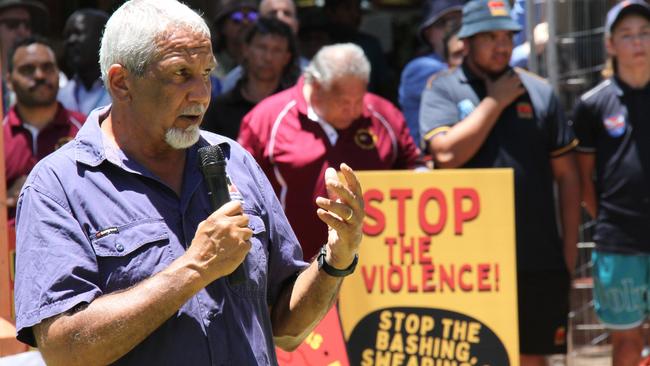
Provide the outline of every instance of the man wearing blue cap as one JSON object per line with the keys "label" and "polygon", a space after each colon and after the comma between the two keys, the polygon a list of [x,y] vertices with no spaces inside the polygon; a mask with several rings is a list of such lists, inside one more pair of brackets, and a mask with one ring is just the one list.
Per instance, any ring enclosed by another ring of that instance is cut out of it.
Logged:
{"label": "man wearing blue cap", "polygon": [[418,34],[421,39],[431,47],[432,52],[414,59],[407,64],[402,72],[398,92],[398,100],[411,134],[417,145],[420,141],[419,126],[419,113],[421,96],[426,84],[427,79],[432,75],[447,68],[443,55],[445,46],[443,41],[446,33],[460,23],[463,0],[430,0],[425,3],[426,8],[426,15],[419,27]]}
{"label": "man wearing blue cap", "polygon": [[644,342],[642,324],[647,318],[650,307],[647,294],[650,284],[648,274],[650,270],[650,237],[647,232],[650,222],[650,153],[647,142],[650,138],[650,126],[647,119],[650,114],[650,14],[650,8],[644,1],[628,0],[619,3],[608,12],[606,23],[606,48],[612,60],[614,75],[583,95],[576,106],[573,117],[575,129],[580,142],[577,148],[583,187],[582,196],[587,210],[596,220],[594,240],[597,248],[592,254],[595,310],[600,321],[610,329],[613,348],[613,365],[618,366],[639,364]]}
{"label": "man wearing blue cap", "polygon": [[[501,0],[474,0],[465,5],[459,37],[465,42],[466,57],[462,66],[442,73],[429,84],[423,94],[420,116],[421,134],[437,168],[476,168],[513,167],[515,179],[515,216],[517,249],[519,326],[521,366],[545,365],[545,355],[565,353],[570,273],[574,267],[580,211],[579,202],[579,179],[573,150],[577,142],[550,85],[534,75],[508,66],[513,47],[513,35],[522,29],[511,17],[508,2]],[[561,232],[557,226],[554,196],[554,182],[558,186]]]}

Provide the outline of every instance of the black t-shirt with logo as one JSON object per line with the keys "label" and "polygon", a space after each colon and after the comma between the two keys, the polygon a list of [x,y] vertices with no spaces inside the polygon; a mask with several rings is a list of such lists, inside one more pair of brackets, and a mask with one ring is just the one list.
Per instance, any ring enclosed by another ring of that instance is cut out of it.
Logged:
{"label": "black t-shirt with logo", "polygon": [[647,231],[650,227],[650,84],[641,89],[632,89],[616,77],[604,81],[581,97],[575,108],[573,118],[576,134],[580,141],[577,150],[583,153],[595,153],[595,163],[596,177],[595,185],[598,202],[598,215],[594,238],[600,250],[628,253],[650,253],[650,235]]}
{"label": "black t-shirt with logo", "polygon": [[[551,159],[572,150],[577,142],[550,85],[538,77],[523,71],[517,70],[526,92],[504,110],[480,149],[463,167],[468,168],[510,167],[514,169],[515,183],[515,211],[518,270],[523,271],[564,270],[563,243],[558,233],[553,186]],[[467,117],[486,95],[485,83],[464,66],[443,72],[430,82],[423,94],[420,112],[420,128],[425,147],[428,141],[439,133],[443,133],[457,123]]]}

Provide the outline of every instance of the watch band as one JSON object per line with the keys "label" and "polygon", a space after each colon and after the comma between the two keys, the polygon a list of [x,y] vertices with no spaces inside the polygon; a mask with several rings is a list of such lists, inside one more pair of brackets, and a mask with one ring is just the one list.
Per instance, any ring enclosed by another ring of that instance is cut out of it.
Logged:
{"label": "watch band", "polygon": [[319,269],[323,269],[328,275],[335,277],[344,277],[349,275],[353,273],[355,269],[358,262],[358,254],[356,254],[351,265],[344,269],[338,269],[328,264],[325,259],[327,252],[325,244],[320,250],[317,258],[318,264]]}

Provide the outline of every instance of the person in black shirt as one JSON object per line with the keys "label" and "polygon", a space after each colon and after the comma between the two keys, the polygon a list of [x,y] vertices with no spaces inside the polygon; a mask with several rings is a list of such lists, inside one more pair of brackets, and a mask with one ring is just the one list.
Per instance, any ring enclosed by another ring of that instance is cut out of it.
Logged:
{"label": "person in black shirt", "polygon": [[606,26],[606,47],[614,66],[614,75],[583,95],[575,107],[573,119],[576,133],[579,139],[578,160],[583,185],[582,194],[585,208],[596,221],[594,237],[596,249],[593,253],[594,300],[597,316],[611,331],[614,366],[639,365],[644,342],[641,325],[648,315],[649,303],[647,295],[650,278],[650,235],[647,231],[650,225],[650,126],[648,118],[650,110],[650,7],[643,1],[633,0],[619,3],[608,12]]}
{"label": "person in black shirt", "polygon": [[[458,36],[464,41],[466,56],[462,65],[452,70],[443,71],[434,76],[423,93],[419,120],[423,144],[431,155],[437,168],[477,168],[510,167],[514,172],[516,241],[519,325],[519,344],[522,366],[545,366],[545,355],[565,353],[570,273],[574,268],[580,211],[579,200],[579,179],[573,150],[577,142],[550,85],[533,74],[509,67],[513,44],[513,34],[522,28],[509,17],[509,6],[505,0],[478,0],[467,3],[463,9],[462,27]],[[553,183],[558,187],[560,220],[556,219]],[[562,223],[562,237],[557,226],[558,220]]]}
{"label": "person in black shirt", "polygon": [[244,59],[243,65],[244,71],[243,77],[239,80],[234,89],[212,100],[204,118],[203,129],[235,139],[237,138],[242,118],[261,100],[275,93],[294,85],[300,75],[299,58],[295,37],[288,25],[275,18],[260,18],[247,34],[243,51]]}

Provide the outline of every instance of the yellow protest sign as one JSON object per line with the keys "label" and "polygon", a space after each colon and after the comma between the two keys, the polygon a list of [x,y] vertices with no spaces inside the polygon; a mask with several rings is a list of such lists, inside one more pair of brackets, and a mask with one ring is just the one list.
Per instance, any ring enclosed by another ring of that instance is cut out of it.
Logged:
{"label": "yellow protest sign", "polygon": [[364,238],[361,246],[359,263],[355,273],[344,281],[339,302],[340,317],[351,365],[428,366],[519,365],[518,344],[513,176],[511,169],[464,169],[426,172],[358,172],[364,192],[367,216],[364,225]]}

